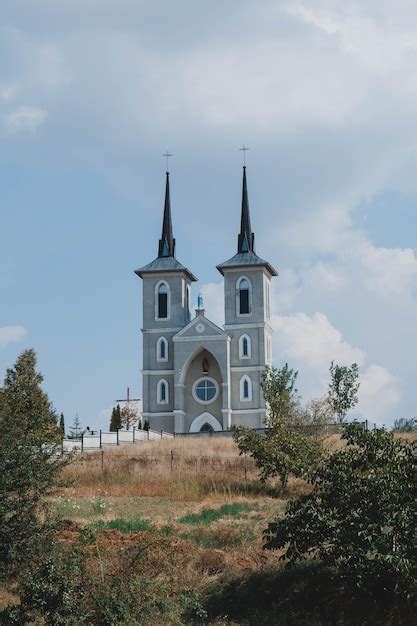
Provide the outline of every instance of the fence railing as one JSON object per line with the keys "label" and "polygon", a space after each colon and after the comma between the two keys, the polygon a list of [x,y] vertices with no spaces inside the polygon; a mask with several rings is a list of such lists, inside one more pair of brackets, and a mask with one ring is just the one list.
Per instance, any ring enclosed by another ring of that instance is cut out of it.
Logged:
{"label": "fence railing", "polygon": [[[318,425],[313,424],[309,425],[291,426],[290,429],[300,431],[310,435],[328,435],[341,433],[343,426],[347,423],[336,423],[332,422]],[[234,430],[224,430],[216,431],[205,431],[182,433],[174,433],[174,437],[232,437],[234,433]],[[367,420],[361,421],[348,422],[357,423],[366,431],[373,430],[376,428],[376,423],[372,423]],[[264,435],[272,429],[266,428],[256,428],[251,430]]]}
{"label": "fence railing", "polygon": [[130,444],[149,441],[158,441],[164,439],[170,439],[175,438],[173,434],[162,431],[155,431],[150,429],[146,431],[133,428],[133,430],[127,431],[120,430],[112,432],[97,431],[97,434],[87,434],[83,433],[80,438],[62,439],[62,452],[81,452],[99,449],[126,444]]}

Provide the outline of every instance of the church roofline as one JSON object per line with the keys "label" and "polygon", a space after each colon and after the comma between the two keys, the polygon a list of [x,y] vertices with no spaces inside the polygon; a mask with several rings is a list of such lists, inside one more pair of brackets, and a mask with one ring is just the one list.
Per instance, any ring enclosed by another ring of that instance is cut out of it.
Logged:
{"label": "church roofline", "polygon": [[271,276],[277,276],[278,274],[277,270],[268,262],[258,256],[254,252],[248,251],[250,252],[238,253],[226,261],[216,266],[217,270],[223,275],[225,270],[234,270],[242,268],[248,268],[263,267],[269,272]]}
{"label": "church roofline", "polygon": [[173,257],[158,257],[143,267],[137,269],[134,273],[142,279],[144,275],[153,274],[180,273],[184,273],[191,282],[195,282],[198,280],[192,272]]}

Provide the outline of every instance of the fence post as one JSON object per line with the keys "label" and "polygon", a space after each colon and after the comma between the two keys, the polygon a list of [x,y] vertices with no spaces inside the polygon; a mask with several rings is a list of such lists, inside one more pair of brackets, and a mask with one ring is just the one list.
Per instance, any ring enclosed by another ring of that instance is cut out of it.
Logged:
{"label": "fence post", "polygon": [[61,456],[63,456],[64,452],[64,436],[61,440]]}
{"label": "fence post", "polygon": [[133,427],[133,444],[135,441],[135,427]]}
{"label": "fence post", "polygon": [[161,441],[163,437],[163,431],[161,428]]}
{"label": "fence post", "polygon": [[118,428],[116,432],[117,436],[117,440],[116,442],[118,446],[119,444],[119,430]]}
{"label": "fence post", "polygon": [[103,473],[104,469],[104,450],[101,450],[101,470]]}
{"label": "fence post", "polygon": [[244,459],[244,474],[245,484],[247,481],[247,459],[245,454]]}
{"label": "fence post", "polygon": [[102,447],[102,431],[100,428],[99,435],[99,446],[101,450]]}
{"label": "fence post", "polygon": [[173,450],[171,450],[170,455],[171,470],[171,474],[173,472],[173,468],[174,456]]}
{"label": "fence post", "polygon": [[365,419],[365,432],[368,432],[368,421],[369,420]]}
{"label": "fence post", "polygon": [[149,428],[147,431],[147,438],[149,442]]}
{"label": "fence post", "polygon": [[81,452],[83,452],[84,448],[84,434],[82,431],[81,436]]}

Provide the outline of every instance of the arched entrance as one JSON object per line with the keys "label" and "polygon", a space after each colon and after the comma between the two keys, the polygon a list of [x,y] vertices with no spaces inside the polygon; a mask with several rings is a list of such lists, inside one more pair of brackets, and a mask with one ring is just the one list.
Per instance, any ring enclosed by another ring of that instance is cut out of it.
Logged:
{"label": "arched entrance", "polygon": [[197,417],[193,420],[190,426],[189,432],[194,433],[202,431],[203,432],[210,432],[208,429],[210,428],[211,432],[222,430],[222,426],[220,422],[210,413],[204,412]]}

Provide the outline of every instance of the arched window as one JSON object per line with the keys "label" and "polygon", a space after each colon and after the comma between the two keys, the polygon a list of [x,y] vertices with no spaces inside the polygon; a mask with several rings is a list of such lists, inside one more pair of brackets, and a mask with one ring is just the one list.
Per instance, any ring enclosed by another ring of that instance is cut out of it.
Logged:
{"label": "arched window", "polygon": [[164,282],[162,282],[157,284],[156,291],[156,319],[167,319],[169,316],[169,290],[168,285]]}
{"label": "arched window", "polygon": [[157,361],[160,362],[164,362],[168,361],[168,342],[166,338],[164,337],[160,337],[157,342]]}
{"label": "arched window", "polygon": [[239,358],[242,359],[249,359],[251,356],[251,341],[249,336],[245,334],[240,336],[239,341]]}
{"label": "arched window", "polygon": [[241,378],[240,383],[240,400],[243,401],[251,401],[252,399],[252,383],[250,377],[246,375]]}
{"label": "arched window", "polygon": [[190,289],[188,285],[187,285],[185,289],[186,289],[185,294],[185,303],[186,321],[189,322],[190,320]]}
{"label": "arched window", "polygon": [[248,279],[243,276],[238,282],[238,313],[241,315],[246,315],[250,313],[250,283]]}
{"label": "arched window", "polygon": [[161,380],[158,382],[157,389],[157,400],[158,404],[168,404],[169,400],[169,388],[168,384],[166,380]]}

